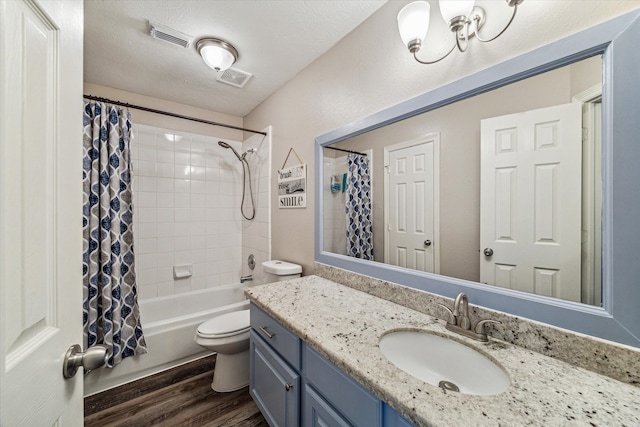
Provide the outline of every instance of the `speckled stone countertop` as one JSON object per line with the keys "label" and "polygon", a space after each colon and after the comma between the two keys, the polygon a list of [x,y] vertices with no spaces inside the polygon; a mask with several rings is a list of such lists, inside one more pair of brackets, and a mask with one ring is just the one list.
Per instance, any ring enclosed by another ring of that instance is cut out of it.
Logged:
{"label": "speckled stone countertop", "polygon": [[[246,293],[251,300],[333,363],[418,426],[445,425],[501,425],[505,426],[526,425],[640,425],[640,389],[618,381],[514,345],[492,339],[488,344],[483,344],[447,331],[442,321],[422,313],[317,276],[308,277],[249,288]],[[476,396],[444,391],[407,374],[388,361],[379,349],[379,339],[386,331],[397,330],[419,330],[448,337],[473,347],[500,364],[510,377],[511,385],[506,392],[492,396]]]}

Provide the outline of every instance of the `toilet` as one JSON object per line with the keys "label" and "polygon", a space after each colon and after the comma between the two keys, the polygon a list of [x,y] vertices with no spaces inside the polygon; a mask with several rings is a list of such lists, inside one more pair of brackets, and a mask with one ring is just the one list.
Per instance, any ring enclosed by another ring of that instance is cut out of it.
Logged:
{"label": "toilet", "polygon": [[[215,369],[211,388],[218,392],[230,392],[246,387],[249,383],[249,350],[250,320],[249,309],[227,313],[211,318],[198,326],[194,339],[197,344],[207,349],[217,353]],[[301,277],[302,268],[300,265],[278,260],[263,261],[263,271],[265,275],[265,283],[269,283]]]}

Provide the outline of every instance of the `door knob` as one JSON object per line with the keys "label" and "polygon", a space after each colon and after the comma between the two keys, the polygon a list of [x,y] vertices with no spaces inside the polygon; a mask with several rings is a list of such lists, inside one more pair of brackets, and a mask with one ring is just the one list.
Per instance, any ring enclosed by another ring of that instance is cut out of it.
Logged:
{"label": "door knob", "polygon": [[81,365],[87,371],[94,370],[104,365],[107,361],[109,357],[107,347],[103,345],[96,345],[89,348],[86,352],[82,352],[80,345],[76,344],[70,346],[65,355],[63,363],[63,375],[65,379],[72,378],[77,372],[77,371]]}
{"label": "door knob", "polygon": [[427,247],[428,247],[432,244],[431,240],[425,240],[424,242],[424,246]]}
{"label": "door knob", "polygon": [[491,257],[493,254],[494,253],[492,249],[490,248],[485,248],[483,252],[486,257]]}

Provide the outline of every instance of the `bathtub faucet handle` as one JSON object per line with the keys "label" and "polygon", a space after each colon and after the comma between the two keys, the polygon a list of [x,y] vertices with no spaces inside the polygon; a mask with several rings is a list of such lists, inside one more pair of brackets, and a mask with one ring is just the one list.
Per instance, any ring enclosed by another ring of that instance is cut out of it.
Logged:
{"label": "bathtub faucet handle", "polygon": [[245,276],[241,276],[240,281],[241,284],[245,283],[247,281],[252,281],[253,279],[252,275],[247,275]]}

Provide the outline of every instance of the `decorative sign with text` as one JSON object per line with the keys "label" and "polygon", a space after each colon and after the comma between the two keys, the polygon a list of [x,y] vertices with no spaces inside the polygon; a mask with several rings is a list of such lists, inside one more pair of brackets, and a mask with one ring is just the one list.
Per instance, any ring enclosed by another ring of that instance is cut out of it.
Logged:
{"label": "decorative sign with text", "polygon": [[306,170],[306,164],[302,164],[282,169],[278,171],[278,206],[280,209],[287,208],[306,208],[306,185],[307,181]]}

